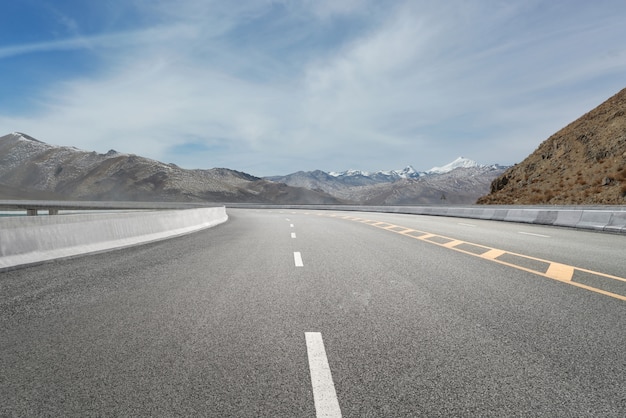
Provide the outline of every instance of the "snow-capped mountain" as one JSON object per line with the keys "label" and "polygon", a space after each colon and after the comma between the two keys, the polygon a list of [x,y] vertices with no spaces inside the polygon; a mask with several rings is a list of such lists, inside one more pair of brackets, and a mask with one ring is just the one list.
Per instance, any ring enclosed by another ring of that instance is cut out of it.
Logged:
{"label": "snow-capped mountain", "polygon": [[473,160],[459,156],[457,159],[441,167],[434,167],[426,171],[417,171],[410,165],[401,170],[376,171],[372,172],[353,169],[339,172],[328,172],[327,174],[333,177],[339,178],[354,177],[366,177],[383,182],[388,181],[392,182],[401,179],[415,179],[427,175],[448,173],[458,168],[483,168],[488,166],[480,164]]}
{"label": "snow-capped mountain", "polygon": [[329,172],[328,174],[333,177],[339,178],[352,177],[368,177],[382,182],[389,181],[395,181],[399,179],[418,178],[426,173],[416,171],[411,165],[401,170],[395,170],[370,172],[358,170],[350,170],[339,172]]}
{"label": "snow-capped mountain", "polygon": [[476,199],[489,191],[491,181],[504,171],[504,167],[496,165],[490,166],[481,165],[470,159],[460,157],[450,163],[441,167],[433,167],[430,171],[420,172],[409,166],[402,170],[380,171],[372,172],[357,170],[350,170],[339,172],[326,172],[319,170],[308,172],[301,171],[284,176],[265,177],[268,180],[325,192],[342,200],[362,204],[441,204],[443,195],[445,203],[456,203],[461,204],[474,203]]}
{"label": "snow-capped mountain", "polygon": [[433,167],[425,173],[430,174],[440,174],[447,173],[455,169],[460,168],[466,168],[485,167],[472,160],[463,157],[459,157],[452,162],[441,167]]}
{"label": "snow-capped mountain", "polygon": [[[488,166],[480,164],[470,159],[459,157],[445,166],[438,167],[434,167],[427,171],[417,171],[410,165],[401,170],[382,170],[373,172],[353,169],[337,172],[334,171],[328,172],[317,170],[310,172],[299,172],[283,176],[271,176],[265,178],[274,181],[284,182],[290,184],[300,181],[306,181],[305,178],[312,178],[326,182],[335,180],[346,183],[351,186],[358,186],[382,183],[393,182],[404,179],[417,179],[425,176],[445,174],[459,168],[488,168]],[[493,164],[492,168],[497,169],[502,167]],[[303,187],[309,187],[310,185],[300,185]]]}

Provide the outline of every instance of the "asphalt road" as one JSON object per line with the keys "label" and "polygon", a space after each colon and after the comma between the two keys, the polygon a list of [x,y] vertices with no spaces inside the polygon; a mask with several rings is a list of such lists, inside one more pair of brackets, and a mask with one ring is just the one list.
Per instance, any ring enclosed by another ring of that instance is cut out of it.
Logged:
{"label": "asphalt road", "polygon": [[[333,399],[344,417],[463,416],[626,416],[626,300],[626,281],[626,236],[515,224],[391,214],[252,210],[229,210],[230,221],[214,228],[162,242],[0,273],[0,416],[111,416],[310,417],[335,414]],[[545,270],[552,271],[557,279],[546,277]]]}

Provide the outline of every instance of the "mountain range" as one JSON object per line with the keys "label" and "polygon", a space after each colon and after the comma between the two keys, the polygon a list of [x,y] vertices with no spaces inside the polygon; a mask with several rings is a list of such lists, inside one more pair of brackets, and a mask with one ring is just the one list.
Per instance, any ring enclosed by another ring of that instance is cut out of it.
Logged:
{"label": "mountain range", "polygon": [[326,193],[342,200],[361,204],[374,205],[443,204],[441,203],[470,204],[489,190],[489,184],[507,168],[497,165],[485,166],[466,158],[460,157],[447,165],[420,172],[409,166],[402,170],[381,171],[371,172],[356,170],[349,170],[341,172],[326,172],[319,170],[306,172],[301,171],[284,176],[273,176],[266,179],[296,187],[301,187]]}
{"label": "mountain range", "polygon": [[482,166],[469,159],[459,158],[447,165],[419,173],[410,166],[402,170],[370,172],[355,170],[328,173],[321,171],[299,172],[288,175],[263,178],[224,168],[190,170],[135,155],[122,153],[112,150],[104,154],[85,151],[73,147],[49,145],[26,134],[16,132],[0,137],[0,199],[44,199],[162,201],[305,204],[417,204],[472,203],[480,196],[488,192],[490,184],[505,168],[497,166]]}
{"label": "mountain range", "polygon": [[205,170],[187,170],[174,165],[112,150],[104,154],[89,152],[70,147],[49,145],[25,134],[16,132],[0,138],[0,199],[45,199],[155,201],[212,202],[228,202],[336,204],[341,202],[327,194],[268,181],[242,172],[221,168]]}

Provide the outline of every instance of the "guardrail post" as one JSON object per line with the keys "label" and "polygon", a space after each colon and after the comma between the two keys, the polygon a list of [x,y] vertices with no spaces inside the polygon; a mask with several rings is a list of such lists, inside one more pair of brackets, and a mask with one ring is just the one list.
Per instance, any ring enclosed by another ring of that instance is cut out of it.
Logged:
{"label": "guardrail post", "polygon": [[38,210],[36,209],[27,209],[27,216],[37,216],[38,214]]}
{"label": "guardrail post", "polygon": [[57,209],[49,209],[48,212],[49,215],[57,215],[59,214],[59,210]]}

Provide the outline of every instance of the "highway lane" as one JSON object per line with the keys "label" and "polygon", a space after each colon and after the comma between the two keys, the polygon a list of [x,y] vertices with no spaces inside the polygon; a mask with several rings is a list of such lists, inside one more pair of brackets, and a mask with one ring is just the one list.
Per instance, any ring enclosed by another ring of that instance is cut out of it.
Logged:
{"label": "highway lane", "polygon": [[[321,334],[342,416],[569,416],[574,415],[623,416],[626,412],[625,302],[389,230],[322,212],[250,210],[229,210],[230,221],[218,227],[169,241],[48,264],[0,274],[0,416],[120,416],[316,416],[305,333]],[[522,225],[400,215],[350,213],[350,217],[360,217],[422,231],[613,274],[624,273],[624,237]]]}
{"label": "highway lane", "polygon": [[471,254],[495,260],[500,263],[534,271],[554,279],[566,281],[570,284],[611,295],[626,302],[626,263],[623,259],[624,236],[593,232],[526,224],[489,222],[480,220],[472,221],[461,219],[407,215],[392,218],[396,224],[376,221],[384,221],[384,215],[376,214],[362,214],[358,215],[322,213],[326,216],[335,216],[371,225]]}
{"label": "highway lane", "polygon": [[[432,216],[397,215],[389,219],[388,214],[378,213],[349,213],[340,214],[375,220],[386,221],[392,220],[397,224],[450,237],[540,258],[548,258],[552,260],[620,276],[626,276],[626,260],[624,260],[626,236],[585,230],[578,230],[567,228],[508,222],[497,222],[473,219]],[[328,215],[335,212],[315,212]]]}

